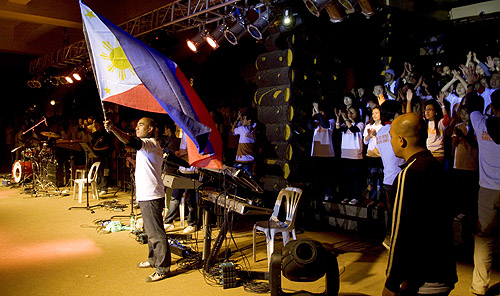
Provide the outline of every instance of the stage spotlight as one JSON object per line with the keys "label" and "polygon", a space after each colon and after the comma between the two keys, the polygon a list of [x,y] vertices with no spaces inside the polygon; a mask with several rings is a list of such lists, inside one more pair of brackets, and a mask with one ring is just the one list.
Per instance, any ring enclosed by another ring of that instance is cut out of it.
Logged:
{"label": "stage spotlight", "polygon": [[284,12],[283,13],[283,17],[282,22],[285,27],[293,26],[293,25],[295,21],[293,16],[293,12],[291,8],[285,8]]}
{"label": "stage spotlight", "polygon": [[67,78],[64,76],[57,76],[56,79],[58,80],[58,84],[53,84],[56,85],[64,85],[69,84],[69,81],[65,79]]}
{"label": "stage spotlight", "polygon": [[355,12],[355,5],[356,5],[358,1],[356,0],[338,0],[340,3],[344,8],[346,13],[350,14]]}
{"label": "stage spotlight", "polygon": [[362,12],[362,13],[366,18],[370,18],[373,14],[374,16],[374,11],[369,0],[359,0],[359,2],[358,2],[361,8]]}
{"label": "stage spotlight", "polygon": [[338,295],[339,287],[339,274],[337,258],[335,253],[326,251],[320,242],[311,240],[295,240],[286,244],[282,251],[276,251],[272,254],[271,259],[269,275],[269,286],[271,295],[299,295],[294,293],[288,293],[282,290],[281,285],[281,274],[290,281],[295,282],[313,282],[318,280],[323,277],[325,278],[325,291],[322,293],[314,293],[302,290],[300,295]]}
{"label": "stage spotlight", "polygon": [[72,75],[73,78],[77,81],[81,81],[86,71],[85,67],[83,66],[82,66],[77,69],[75,69]]}
{"label": "stage spotlight", "polygon": [[268,8],[263,12],[261,12],[257,20],[252,24],[248,25],[247,30],[252,37],[258,40],[262,40],[262,33],[266,30],[270,23],[271,14],[271,10]]}
{"label": "stage spotlight", "polygon": [[51,76],[49,79],[49,81],[52,85],[57,86],[61,83],[60,82],[58,78],[59,77]]}
{"label": "stage spotlight", "polygon": [[325,7],[324,9],[326,10],[330,18],[330,21],[334,23],[342,22],[344,18],[344,14],[339,5],[337,1],[330,1]]}
{"label": "stage spotlight", "polygon": [[206,41],[214,50],[218,48],[223,40],[224,38],[224,31],[227,30],[227,26],[225,24],[221,24],[218,28],[211,33],[206,35],[205,37]]}
{"label": "stage spotlight", "polygon": [[239,39],[246,33],[247,24],[247,20],[243,16],[239,15],[237,19],[235,24],[231,28],[224,31],[224,35],[230,44],[235,45],[237,44]]}
{"label": "stage spotlight", "polygon": [[324,9],[327,4],[333,0],[304,0],[304,3],[310,12],[317,17],[321,16],[320,15],[320,12]]}
{"label": "stage spotlight", "polygon": [[192,38],[191,39],[187,39],[186,42],[190,50],[196,53],[197,52],[199,47],[205,40],[205,31],[203,30],[196,35]]}
{"label": "stage spotlight", "polygon": [[28,87],[33,88],[41,88],[41,84],[39,80],[34,79],[27,82]]}
{"label": "stage spotlight", "polygon": [[64,78],[68,83],[72,84],[74,82],[72,78],[69,76],[65,76]]}
{"label": "stage spotlight", "polygon": [[296,27],[302,24],[302,20],[298,13],[293,12],[291,8],[285,8],[282,15],[281,22],[279,26],[280,31],[282,32],[286,32],[292,30]]}

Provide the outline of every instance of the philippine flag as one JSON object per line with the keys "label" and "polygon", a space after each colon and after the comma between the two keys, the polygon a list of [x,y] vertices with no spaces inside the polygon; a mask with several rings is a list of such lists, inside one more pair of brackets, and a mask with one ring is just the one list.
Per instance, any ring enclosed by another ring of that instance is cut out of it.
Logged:
{"label": "philippine flag", "polygon": [[80,1],[80,5],[83,23],[83,29],[97,84],[100,97],[103,102],[110,102],[136,109],[152,112],[168,114],[188,136],[188,153],[190,165],[218,169],[222,169],[222,144],[221,137],[210,114],[184,75],[174,62],[135,38],[92,10]]}

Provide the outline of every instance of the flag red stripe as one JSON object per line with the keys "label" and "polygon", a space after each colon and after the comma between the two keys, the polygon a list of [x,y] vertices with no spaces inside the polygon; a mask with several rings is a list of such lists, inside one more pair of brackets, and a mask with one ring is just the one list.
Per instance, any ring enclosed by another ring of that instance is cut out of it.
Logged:
{"label": "flag red stripe", "polygon": [[134,87],[127,91],[105,98],[103,101],[117,104],[131,108],[150,112],[167,114],[166,112],[162,107],[142,83],[139,85]]}

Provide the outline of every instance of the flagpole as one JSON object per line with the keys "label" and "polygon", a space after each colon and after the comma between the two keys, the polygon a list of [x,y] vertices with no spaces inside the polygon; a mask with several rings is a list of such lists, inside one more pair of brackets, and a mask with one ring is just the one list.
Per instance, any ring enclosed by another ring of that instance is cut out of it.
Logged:
{"label": "flagpole", "polygon": [[[86,42],[88,54],[89,54],[89,59],[91,64],[92,70],[96,84],[97,89],[99,93],[99,99],[101,104],[102,112],[103,110],[104,121],[108,121],[107,117],[103,102],[101,98],[99,84],[99,82],[97,78],[96,68],[94,64],[92,52],[92,47],[91,49],[90,43],[88,39],[87,32],[84,21],[82,21],[84,37]],[[109,133],[109,130],[106,131]]]}

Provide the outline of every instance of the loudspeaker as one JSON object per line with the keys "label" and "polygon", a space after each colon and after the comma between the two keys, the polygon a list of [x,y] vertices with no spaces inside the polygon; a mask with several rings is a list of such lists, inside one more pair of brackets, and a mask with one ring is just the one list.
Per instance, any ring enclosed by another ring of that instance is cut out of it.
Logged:
{"label": "loudspeaker", "polygon": [[47,163],[47,179],[58,187],[62,187],[66,185],[67,180],[69,180],[69,168],[66,168],[66,166],[70,166],[66,162],[62,161],[62,162],[51,161]]}

